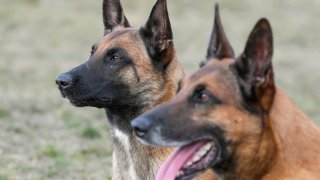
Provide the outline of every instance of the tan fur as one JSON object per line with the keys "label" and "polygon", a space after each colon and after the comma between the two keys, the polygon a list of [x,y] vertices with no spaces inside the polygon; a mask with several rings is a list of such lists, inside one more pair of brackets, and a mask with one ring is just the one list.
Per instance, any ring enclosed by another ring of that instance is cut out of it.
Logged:
{"label": "tan fur", "polygon": [[[247,113],[242,112],[232,106],[224,107],[212,112],[212,120],[216,121],[220,119],[231,121],[217,122],[222,126],[227,128],[229,133],[228,138],[235,142],[234,155],[236,158],[235,178],[240,179],[317,179],[320,177],[319,166],[320,168],[320,132],[319,127],[306,116],[300,109],[296,107],[280,89],[277,89],[275,97],[269,113],[265,118],[265,127],[261,129],[261,123],[252,123],[257,121],[254,117]],[[204,76],[197,80],[197,84],[200,81],[212,81],[209,85],[212,91],[219,97],[230,103],[235,104],[231,101],[239,101],[239,97],[233,96],[238,92],[236,88],[232,87],[232,83],[228,84],[224,77],[219,73],[208,76]],[[222,67],[219,63],[227,61],[212,61],[211,66],[217,68]],[[246,138],[246,142],[241,140]],[[227,65],[232,62],[226,62]]]}
{"label": "tan fur", "polygon": [[280,89],[278,89],[275,98],[270,114],[269,121],[271,129],[274,135],[274,144],[277,148],[276,159],[274,165],[264,179],[319,179],[320,175],[319,166],[320,168],[320,131],[318,126],[313,122],[298,108],[291,101]]}
{"label": "tan fur", "polygon": [[320,179],[320,128],[297,107],[289,99],[275,84],[272,65],[273,45],[273,39],[271,26],[267,19],[263,18],[258,21],[250,34],[243,53],[235,60],[233,50],[226,37],[220,19],[218,6],[216,6],[215,22],[205,61],[200,64],[202,68],[193,74],[183,79],[180,84],[180,90],[175,98],[135,120],[133,124],[138,132],[145,121],[149,121],[148,126],[144,128],[143,134],[140,138],[146,142],[153,144],[170,145],[180,145],[206,139],[214,141],[216,145],[215,158],[208,166],[217,174],[217,179],[257,180],[257,179],[270,180],[295,179]]}
{"label": "tan fur", "polygon": [[[311,120],[278,88],[268,113],[263,117],[264,121],[262,123],[260,118],[241,108],[242,97],[233,73],[230,72],[229,67],[235,60],[230,59],[221,61],[214,60],[209,62],[204,68],[192,75],[186,78],[182,82],[182,89],[172,103],[172,107],[184,107],[185,99],[198,84],[206,84],[206,90],[210,92],[224,102],[218,107],[205,109],[207,111],[192,111],[192,114],[188,115],[196,124],[208,123],[208,121],[226,130],[224,137],[232,143],[228,150],[234,160],[234,167],[230,167],[232,173],[229,172],[220,174],[222,179],[232,179],[247,180],[264,179],[268,180],[283,179],[319,179],[320,175],[320,128]],[[185,123],[183,120],[179,123]]]}
{"label": "tan fur", "polygon": [[[259,137],[254,137],[249,141],[242,143],[235,154],[238,159],[238,164],[235,170],[237,179],[263,179],[267,180],[284,179],[319,179],[320,175],[319,166],[320,168],[320,132],[319,127],[310,120],[300,109],[296,107],[284,93],[278,88],[276,94],[271,110],[265,120],[266,126]],[[237,133],[234,137],[240,137]]]}
{"label": "tan fur", "polygon": [[[144,81],[154,85],[152,94],[157,94],[153,97],[147,97],[148,99],[158,99],[145,108],[141,113],[146,111],[171,99],[175,94],[177,89],[177,85],[184,75],[184,73],[179,63],[174,55],[174,50],[168,57],[172,56],[174,57],[166,69],[164,86],[157,86],[155,82],[159,81],[161,74],[157,74],[153,68],[152,61],[147,54],[144,44],[138,33],[135,29],[127,28],[123,29],[120,29],[104,37],[101,42],[96,43],[97,49],[95,55],[98,56],[104,52],[107,49],[111,47],[120,47],[128,53],[130,57],[134,57],[134,61],[136,72],[132,69],[126,69],[122,71],[119,77],[126,81],[130,82],[132,85],[130,90],[133,92],[141,88],[134,86],[135,82],[140,81]],[[127,135],[121,132],[117,129],[112,129],[111,133],[112,141],[114,142],[113,165],[113,179],[117,180],[120,179],[126,180],[127,179],[140,179],[137,177],[143,177],[143,179],[154,179],[158,169],[173,150],[170,148],[158,148],[142,145],[136,138],[134,134]],[[204,179],[208,179],[208,175],[212,177],[209,172]]]}
{"label": "tan fur", "polygon": [[[113,169],[113,179],[139,179],[136,177],[143,177],[143,179],[154,179],[158,169],[168,156],[172,150],[171,148],[156,148],[143,145],[134,137],[136,136],[132,134],[128,136],[128,149],[125,156],[119,152],[123,149],[115,147],[113,158],[115,165]],[[130,56],[140,61],[134,61],[136,66],[138,75],[141,79],[138,81],[149,81],[150,83],[157,80],[160,75],[155,73],[152,63],[148,56],[142,40],[138,38],[138,32],[133,29],[117,30],[116,39],[107,36],[101,43],[101,50],[105,49],[108,47],[115,47],[120,46],[128,52]],[[173,97],[176,91],[177,81],[174,79],[176,75],[181,79],[184,73],[175,57],[170,64],[166,73],[166,81],[164,87],[158,87],[154,88],[158,95],[157,99],[152,106],[147,107],[142,111],[146,111],[157,105],[169,100]],[[121,77],[129,80],[127,81],[138,80],[132,78],[135,76],[133,71],[126,70]],[[113,138],[117,138],[114,133]]]}

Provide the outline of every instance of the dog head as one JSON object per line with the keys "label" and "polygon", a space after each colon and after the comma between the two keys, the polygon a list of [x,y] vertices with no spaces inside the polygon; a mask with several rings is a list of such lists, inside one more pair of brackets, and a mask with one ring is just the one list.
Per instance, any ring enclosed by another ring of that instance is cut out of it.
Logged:
{"label": "dog head", "polygon": [[71,103],[76,106],[91,106],[101,108],[112,106],[130,105],[133,106],[143,106],[157,102],[163,97],[166,91],[167,85],[177,84],[177,71],[182,71],[175,61],[175,54],[172,39],[172,32],[168,14],[166,0],[158,0],[153,8],[149,18],[146,23],[142,28],[138,29],[131,28],[120,3],[119,0],[103,0],[103,7],[104,37],[92,46],[91,56],[88,61],[59,76],[56,81],[62,94],[62,96],[68,98]]}
{"label": "dog head", "polygon": [[275,88],[271,60],[273,52],[273,41],[271,27],[266,19],[261,19],[251,32],[244,51],[241,56],[235,60],[233,51],[223,31],[219,15],[217,6],[214,27],[208,50],[207,58],[203,63],[201,69],[181,81],[177,96],[170,101],[148,112],[132,121],[132,125],[141,141],[147,144],[159,146],[180,146],[167,161],[158,172],[158,176],[170,179],[190,179],[207,168],[211,168],[220,175],[235,170],[236,164],[247,162],[249,157],[256,153],[266,124],[265,119],[274,98]]}

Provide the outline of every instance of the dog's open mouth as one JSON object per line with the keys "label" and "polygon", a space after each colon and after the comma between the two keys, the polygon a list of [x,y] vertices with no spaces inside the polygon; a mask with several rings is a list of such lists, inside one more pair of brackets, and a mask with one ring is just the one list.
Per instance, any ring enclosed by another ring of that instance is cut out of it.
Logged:
{"label": "dog's open mouth", "polygon": [[191,179],[200,173],[211,167],[215,160],[217,156],[217,147],[215,141],[203,140],[202,141],[198,141],[182,147],[178,148],[161,167],[157,175],[157,180],[184,180]]}

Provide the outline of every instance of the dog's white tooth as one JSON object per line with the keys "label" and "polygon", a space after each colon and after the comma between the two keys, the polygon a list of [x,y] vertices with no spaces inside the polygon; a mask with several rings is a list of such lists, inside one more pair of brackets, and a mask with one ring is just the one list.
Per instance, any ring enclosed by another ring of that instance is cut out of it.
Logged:
{"label": "dog's white tooth", "polygon": [[179,171],[176,176],[177,177],[179,177],[183,175],[184,174],[183,171]]}
{"label": "dog's white tooth", "polygon": [[201,157],[207,152],[205,150],[201,150],[199,153],[199,156]]}
{"label": "dog's white tooth", "polygon": [[202,148],[198,151],[192,160],[192,163],[199,161],[212,147],[212,143],[209,143],[207,144]]}
{"label": "dog's white tooth", "polygon": [[199,161],[202,156],[198,154],[196,154],[195,158],[192,160],[195,162]]}
{"label": "dog's white tooth", "polygon": [[204,152],[202,149],[201,151],[199,151],[197,155],[198,157],[202,157]]}
{"label": "dog's white tooth", "polygon": [[212,148],[213,144],[211,141],[210,143],[208,143],[198,151],[195,155],[192,160],[187,163],[187,166],[189,166],[198,161]]}
{"label": "dog's white tooth", "polygon": [[204,149],[202,152],[202,156],[206,154],[206,153],[209,151]]}
{"label": "dog's white tooth", "polygon": [[205,147],[204,151],[206,152],[210,150],[211,146],[206,146],[208,147]]}
{"label": "dog's white tooth", "polygon": [[213,145],[212,141],[211,143],[206,144],[204,148],[207,152]]}
{"label": "dog's white tooth", "polygon": [[200,154],[201,157],[207,153],[207,150],[206,149],[202,149],[199,154]]}
{"label": "dog's white tooth", "polygon": [[194,162],[193,161],[189,161],[186,165],[187,166],[191,166]]}

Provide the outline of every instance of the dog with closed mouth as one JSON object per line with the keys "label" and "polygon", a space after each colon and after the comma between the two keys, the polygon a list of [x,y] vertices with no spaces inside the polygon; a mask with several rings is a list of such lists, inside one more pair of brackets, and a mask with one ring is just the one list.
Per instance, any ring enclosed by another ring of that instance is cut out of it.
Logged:
{"label": "dog with closed mouth", "polygon": [[175,94],[178,82],[184,75],[183,71],[177,60],[172,39],[172,32],[168,14],[166,0],[158,0],[154,6],[145,26],[139,29],[131,28],[119,0],[103,0],[103,10],[104,34],[103,38],[93,45],[91,55],[88,61],[59,76],[56,81],[63,96],[69,99],[72,104],[79,107],[88,106],[100,108],[104,108],[111,128],[111,138],[114,146],[113,157],[113,179],[153,179],[157,170],[168,155],[171,149],[167,148],[155,148],[142,145],[136,138],[130,125],[130,121],[147,110],[172,98]]}
{"label": "dog with closed mouth", "polygon": [[[130,26],[129,22],[124,14],[123,9],[119,0],[103,0],[103,12],[104,34],[103,38],[93,45],[89,60],[67,72],[60,75],[56,80],[63,97],[67,97],[73,105],[80,107],[88,106],[100,108],[104,108],[111,128],[111,138],[114,146],[113,157],[113,172],[112,179],[122,180],[133,179],[143,179],[150,180],[155,178],[156,173],[160,166],[171,152],[173,148],[158,148],[146,146],[142,144],[138,141],[130,124],[131,120],[146,111],[172,98],[177,91],[178,83],[184,76],[184,72],[176,58],[171,27],[167,9],[167,4],[166,0],[157,0],[145,25],[139,29],[135,29]],[[210,179],[213,175],[209,171],[202,179]]]}
{"label": "dog with closed mouth", "polygon": [[215,22],[206,60],[202,63],[203,67],[193,74],[183,79],[179,84],[179,91],[176,97],[170,101],[150,111],[135,119],[131,123],[137,135],[143,143],[160,146],[180,146],[162,166],[157,175],[157,180],[191,179],[207,169],[212,169],[219,179],[232,179],[247,180],[266,179],[270,180],[283,179],[320,179],[320,128],[302,112],[275,83],[271,59],[273,54],[273,39],[271,27],[267,19],[263,18],[254,27],[248,39],[243,53],[235,59],[233,51],[223,30],[217,6],[216,8]]}

